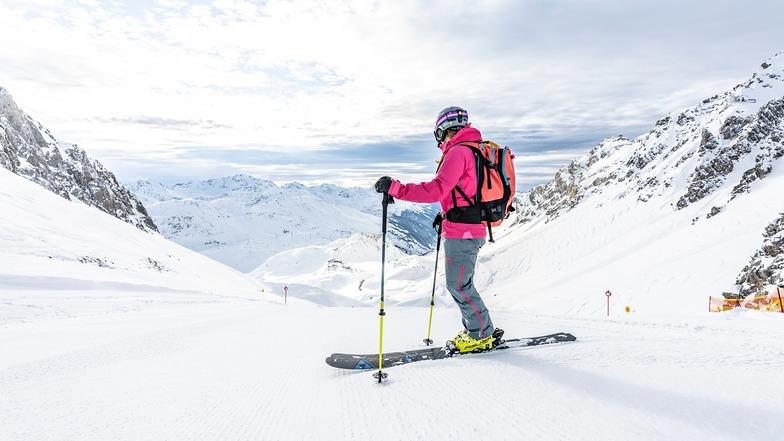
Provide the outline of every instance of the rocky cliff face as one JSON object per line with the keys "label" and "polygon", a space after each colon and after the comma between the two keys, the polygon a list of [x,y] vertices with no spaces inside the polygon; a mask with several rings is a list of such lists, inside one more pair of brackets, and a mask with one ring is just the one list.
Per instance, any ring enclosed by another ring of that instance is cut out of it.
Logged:
{"label": "rocky cliff face", "polygon": [[[672,113],[656,122],[650,132],[633,140],[621,136],[608,138],[581,158],[575,160],[560,169],[551,182],[533,189],[520,207],[514,223],[519,224],[538,221],[549,222],[596,196],[614,200],[633,198],[642,203],[654,203],[676,212],[701,201],[694,223],[720,214],[737,196],[752,191],[755,183],[764,180],[775,168],[784,166],[781,160],[784,155],[784,52],[764,62],[749,80],[720,95],[713,96],[690,108]],[[759,278],[769,281],[781,276],[781,267],[759,263],[753,268],[760,269]],[[766,230],[766,250],[777,249],[775,236]],[[751,286],[746,283],[743,288],[747,294],[760,286],[754,281]],[[738,283],[744,283],[747,270],[743,269]]]}
{"label": "rocky cliff face", "polygon": [[69,200],[75,199],[94,207],[146,231],[157,232],[157,228],[141,202],[137,199],[99,162],[89,158],[85,151],[72,144],[63,143],[54,138],[48,130],[43,127],[20,109],[6,90],[0,87],[0,166],[28,179]]}
{"label": "rocky cliff face", "polygon": [[779,54],[764,63],[751,79],[720,96],[716,95],[689,109],[673,113],[658,121],[650,132],[634,140],[627,139],[622,136],[607,139],[583,157],[561,168],[550,183],[533,189],[525,208],[528,212],[522,217],[531,219],[540,213],[551,219],[572,208],[587,196],[605,191],[615,191],[622,188],[620,197],[635,197],[644,202],[656,197],[672,198],[676,209],[681,209],[710,195],[717,195],[717,203],[706,215],[714,215],[739,194],[748,192],[752,182],[765,178],[784,153],[784,54]]}
{"label": "rocky cliff face", "polygon": [[[766,227],[762,235],[764,239],[761,247],[751,258],[750,263],[741,271],[736,282],[740,286],[739,295],[744,298],[750,295],[763,295],[768,292],[769,285],[784,285],[784,211],[779,217]],[[724,295],[734,297],[732,292]]]}

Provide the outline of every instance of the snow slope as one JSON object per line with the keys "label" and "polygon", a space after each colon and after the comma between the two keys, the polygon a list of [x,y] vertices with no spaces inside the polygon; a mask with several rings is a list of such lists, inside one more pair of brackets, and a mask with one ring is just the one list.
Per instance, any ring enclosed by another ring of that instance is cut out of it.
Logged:
{"label": "snow slope", "polygon": [[626,304],[644,311],[661,312],[676,310],[693,312],[705,310],[709,296],[718,296],[733,289],[737,272],[746,264],[760,242],[763,229],[784,205],[784,170],[777,169],[763,181],[756,184],[753,194],[741,195],[719,215],[696,222],[692,221],[711,201],[700,202],[675,212],[666,204],[647,204],[634,200],[594,200],[580,205],[567,215],[553,221],[514,230],[499,244],[488,265],[492,268],[480,278],[479,285],[496,293],[515,292],[497,301],[496,307],[519,307],[534,310],[545,307],[576,314],[594,314],[603,312],[603,295],[609,288],[615,295],[613,304],[619,312]]}
{"label": "snow slope", "polygon": [[5,285],[18,285],[28,289],[32,286],[58,287],[58,280],[72,280],[76,289],[86,289],[103,284],[129,285],[141,290],[157,289],[163,287],[177,286],[179,290],[247,297],[256,297],[255,291],[264,287],[237,272],[171,242],[156,234],[146,233],[83,204],[67,201],[2,168],[0,172],[0,202],[3,208],[0,214],[2,249],[0,256],[0,274]]}
{"label": "snow slope", "polygon": [[[640,312],[660,313],[674,311],[700,312],[707,310],[709,296],[721,297],[723,292],[734,292],[736,276],[761,244],[764,228],[784,210],[784,168],[776,168],[763,180],[753,183],[753,192],[739,195],[716,216],[695,220],[709,210],[715,199],[710,197],[675,211],[666,200],[643,202],[634,198],[619,198],[612,191],[587,199],[570,211],[548,222],[542,217],[523,225],[503,225],[495,231],[496,243],[487,243],[480,252],[475,282],[490,308],[537,312],[543,310],[559,314],[606,315],[605,291],[613,292],[611,307],[616,313],[628,306]],[[249,275],[272,286],[296,283],[304,288],[316,286],[372,305],[380,288],[380,234],[355,236],[323,246],[293,249],[272,257]],[[387,303],[426,306],[433,291],[434,252],[424,256],[404,256],[388,253],[386,271]],[[443,284],[443,258],[439,257],[435,295],[438,305],[451,305],[452,301]]]}
{"label": "snow slope", "polygon": [[[781,316],[747,311],[727,314],[639,315],[609,319],[554,316],[505,312],[495,315],[511,335],[532,335],[567,329],[579,336],[578,342],[385,368],[389,376],[381,385],[366,371],[340,371],[325,365],[324,358],[332,351],[376,352],[378,317],[372,308],[319,308],[224,299],[212,304],[183,302],[152,309],[3,324],[0,348],[5,355],[0,363],[0,424],[3,440],[220,440],[325,440],[362,439],[387,440],[524,439],[549,440],[773,440],[780,439],[780,410],[784,404],[784,387],[772,378],[781,367],[784,345],[776,336],[782,325]],[[385,346],[391,350],[422,346],[428,311],[422,308],[391,309],[385,321]],[[437,309],[433,334],[438,342],[451,335],[459,319],[455,309]],[[287,338],[270,338],[281,330]],[[124,294],[116,289],[104,295]]]}
{"label": "snow slope", "polygon": [[[377,304],[381,285],[381,239],[379,234],[354,234],[348,238],[336,240],[326,245],[298,248],[282,252],[268,259],[249,275],[279,290],[286,285],[299,297],[320,289],[354,300],[358,304],[367,306]],[[385,276],[385,288],[390,295],[386,299],[387,304],[429,305],[430,297],[423,295],[432,291],[424,282],[432,279],[434,260],[433,254],[426,257],[410,256],[389,245],[386,253]],[[436,303],[443,305],[451,305],[453,301],[445,296],[441,289]],[[410,299],[400,297],[407,294],[414,296]]]}
{"label": "snow slope", "polygon": [[[233,270],[88,207],[65,200],[5,170],[0,170],[0,391],[0,440],[311,440],[337,439],[412,440],[492,439],[583,440],[771,440],[780,439],[779,411],[784,405],[784,387],[774,379],[784,360],[784,343],[778,337],[784,315],[745,311],[717,314],[673,308],[666,312],[638,311],[606,318],[583,309],[580,314],[562,314],[561,307],[543,302],[535,314],[514,308],[493,308],[494,320],[513,337],[567,330],[578,336],[578,342],[385,368],[390,377],[379,385],[369,372],[340,371],[327,366],[323,359],[333,351],[373,353],[378,349],[379,319],[375,307],[316,307],[342,303],[339,297],[291,288],[285,304],[278,287],[262,285]],[[421,347],[427,330],[429,308],[388,305],[384,328],[385,350]],[[454,335],[460,320],[457,309],[436,307],[431,337],[439,343]],[[303,253],[300,265],[318,265]],[[375,250],[364,242],[368,262]],[[398,283],[412,275],[400,274]],[[390,282],[389,289],[403,289]]]}

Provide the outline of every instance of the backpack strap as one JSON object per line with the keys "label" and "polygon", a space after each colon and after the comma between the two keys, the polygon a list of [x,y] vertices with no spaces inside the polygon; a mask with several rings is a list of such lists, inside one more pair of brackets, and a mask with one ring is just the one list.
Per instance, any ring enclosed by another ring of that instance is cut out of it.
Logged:
{"label": "backpack strap", "polygon": [[491,222],[487,222],[488,237],[488,241],[492,243],[494,243],[494,238],[493,238]]}
{"label": "backpack strap", "polygon": [[[481,195],[482,183],[484,180],[484,159],[479,149],[471,145],[463,144],[457,144],[469,148],[473,152],[476,159],[476,168],[477,184],[475,196],[473,199],[457,184],[451,191],[453,206],[445,215],[446,219],[452,222],[475,224],[482,224],[482,212]],[[458,198],[458,194],[469,204],[459,208],[457,204]]]}
{"label": "backpack strap", "polygon": [[459,185],[455,187],[454,187],[452,191],[453,207],[457,207],[457,203],[456,192],[460,193],[464,200],[468,202],[471,205],[475,205],[477,202],[471,200]]}

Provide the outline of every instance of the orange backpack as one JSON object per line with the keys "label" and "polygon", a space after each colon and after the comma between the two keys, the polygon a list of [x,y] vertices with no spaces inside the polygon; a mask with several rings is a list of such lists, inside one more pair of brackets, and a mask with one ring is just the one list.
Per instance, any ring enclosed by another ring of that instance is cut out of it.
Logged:
{"label": "orange backpack", "polygon": [[[478,148],[463,144],[473,151],[477,160],[477,191],[475,200],[471,200],[459,186],[452,190],[452,196],[455,208],[450,209],[446,214],[446,219],[455,222],[478,224],[483,223],[488,227],[489,241],[493,243],[492,227],[501,225],[502,221],[515,209],[512,205],[516,187],[516,179],[513,161],[515,157],[508,147],[502,147],[491,141],[482,141]],[[471,205],[464,207],[457,207],[457,191]]]}

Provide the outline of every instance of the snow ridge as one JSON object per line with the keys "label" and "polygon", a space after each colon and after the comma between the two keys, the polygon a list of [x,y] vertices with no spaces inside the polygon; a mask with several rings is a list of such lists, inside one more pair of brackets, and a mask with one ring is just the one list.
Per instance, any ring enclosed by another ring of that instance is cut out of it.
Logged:
{"label": "snow ridge", "polygon": [[535,188],[531,191],[524,218],[528,222],[540,214],[550,220],[573,208],[584,199],[602,193],[614,193],[621,198],[633,197],[645,203],[653,198],[676,199],[675,208],[680,209],[712,195],[717,195],[715,202],[704,215],[708,217],[715,215],[738,195],[749,191],[751,183],[764,178],[771,172],[774,163],[784,155],[784,55],[778,54],[764,63],[751,79],[720,96],[716,95],[691,108],[674,112],[658,121],[650,132],[634,140],[620,136],[607,139],[582,157],[561,168],[550,183]]}

